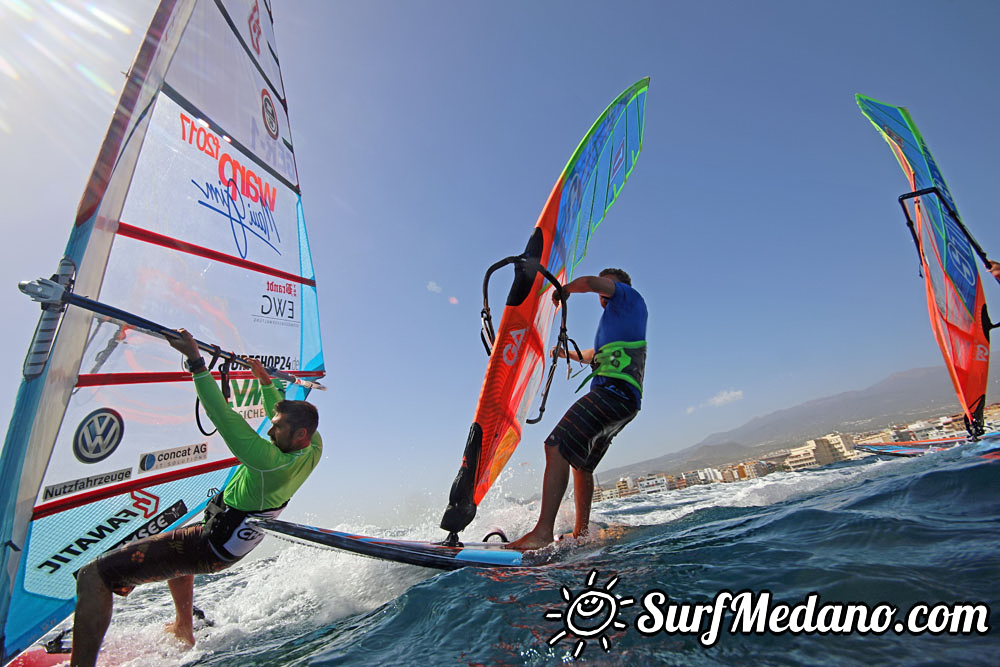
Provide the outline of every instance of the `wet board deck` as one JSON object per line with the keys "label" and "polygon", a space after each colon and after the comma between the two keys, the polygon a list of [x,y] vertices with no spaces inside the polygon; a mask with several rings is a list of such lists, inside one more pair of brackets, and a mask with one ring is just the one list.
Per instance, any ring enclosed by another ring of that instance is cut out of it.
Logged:
{"label": "wet board deck", "polygon": [[464,567],[505,568],[532,567],[551,561],[551,553],[522,552],[503,548],[502,542],[463,542],[458,546],[447,546],[441,543],[418,541],[397,540],[360,535],[271,519],[259,519],[252,522],[256,526],[268,531],[373,558],[445,570],[459,569]]}

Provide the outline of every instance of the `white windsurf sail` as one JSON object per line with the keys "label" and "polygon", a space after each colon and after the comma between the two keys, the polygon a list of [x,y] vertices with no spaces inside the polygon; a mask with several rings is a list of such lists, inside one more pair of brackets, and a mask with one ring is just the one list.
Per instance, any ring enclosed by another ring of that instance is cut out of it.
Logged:
{"label": "white windsurf sail", "polygon": [[[304,220],[284,90],[275,49],[270,5],[266,0],[162,0],[134,62],[73,223],[57,280],[77,295],[93,298],[171,327],[182,327],[223,349],[262,358],[265,364],[299,377],[317,379],[324,373],[315,281]],[[194,388],[176,353],[161,340],[123,322],[71,306],[44,312],[25,363],[24,376],[0,460],[0,544],[0,625],[4,663],[69,614],[75,605],[75,572],[88,561],[124,541],[177,527],[198,515],[214,492],[226,483],[236,462],[218,435],[205,436],[196,424]],[[265,429],[259,388],[247,371],[231,373],[232,404],[261,430]],[[308,387],[290,386],[287,398],[304,398]]]}

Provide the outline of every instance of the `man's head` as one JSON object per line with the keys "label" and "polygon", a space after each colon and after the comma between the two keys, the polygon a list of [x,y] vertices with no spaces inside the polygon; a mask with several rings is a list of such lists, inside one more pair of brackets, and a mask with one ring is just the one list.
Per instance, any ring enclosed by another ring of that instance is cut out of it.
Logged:
{"label": "man's head", "polygon": [[[629,275],[624,270],[617,268],[606,268],[600,272],[599,277],[606,278],[618,283],[623,283],[631,286],[631,280]],[[606,308],[609,301],[609,299],[602,294],[599,298],[602,308]]]}
{"label": "man's head", "polygon": [[624,270],[617,268],[606,268],[600,272],[599,277],[605,277],[610,278],[618,282],[631,286],[631,278]]}
{"label": "man's head", "polygon": [[272,420],[272,426],[268,433],[273,443],[282,451],[287,453],[308,447],[318,425],[318,410],[309,402],[298,400],[282,400],[275,405],[275,414]]}

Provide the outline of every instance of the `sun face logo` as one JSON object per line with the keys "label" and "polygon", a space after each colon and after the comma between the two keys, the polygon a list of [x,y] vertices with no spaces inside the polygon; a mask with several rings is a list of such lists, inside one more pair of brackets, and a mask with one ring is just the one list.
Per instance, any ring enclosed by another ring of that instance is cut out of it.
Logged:
{"label": "sun face logo", "polygon": [[561,621],[564,626],[548,640],[549,645],[554,645],[570,634],[578,638],[573,653],[574,660],[579,658],[586,646],[586,640],[595,637],[599,637],[599,642],[605,653],[610,651],[610,640],[603,634],[607,630],[625,630],[628,626],[617,618],[620,608],[635,603],[633,598],[620,599],[610,591],[619,582],[618,576],[613,576],[602,589],[594,584],[598,575],[598,570],[591,570],[588,576],[585,589],[575,596],[565,587],[561,587],[561,594],[567,605],[565,611],[557,609],[546,611],[545,619]]}

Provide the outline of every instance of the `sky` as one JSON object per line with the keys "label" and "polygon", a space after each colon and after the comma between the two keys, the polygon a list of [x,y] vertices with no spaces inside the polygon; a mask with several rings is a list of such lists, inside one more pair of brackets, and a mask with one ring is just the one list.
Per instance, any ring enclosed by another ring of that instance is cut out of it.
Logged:
{"label": "sky", "polygon": [[[855,92],[908,108],[945,175],[964,220],[986,250],[1000,256],[999,153],[1000,4],[992,1],[618,1],[571,0],[487,2],[273,0],[275,32],[318,284],[329,391],[314,394],[327,447],[323,473],[329,483],[308,485],[299,493],[334,521],[396,521],[414,508],[443,508],[464,447],[487,361],[478,333],[483,273],[494,261],[521,251],[557,177],[595,118],[618,93],[643,76],[650,76],[643,150],[629,181],[597,232],[579,275],[614,266],[625,268],[649,305],[648,360],[642,413],[616,439],[601,467],[608,469],[675,451],[765,414],[820,397],[870,386],[895,372],[942,363],[928,324],[917,256],[896,198],[908,188],[890,149],[855,105]],[[11,410],[39,308],[15,289],[18,281],[51,274],[64,248],[75,210],[154,3],[0,0],[0,187],[8,237],[0,246],[0,303],[3,307],[0,412]],[[576,385],[559,372],[543,423],[528,428],[498,492],[526,497],[540,489],[543,440],[573,398]],[[570,335],[589,347],[601,307],[584,294],[570,301]],[[502,273],[493,279],[492,303],[503,303],[510,280]],[[1000,287],[989,279],[986,300],[997,303]]]}

